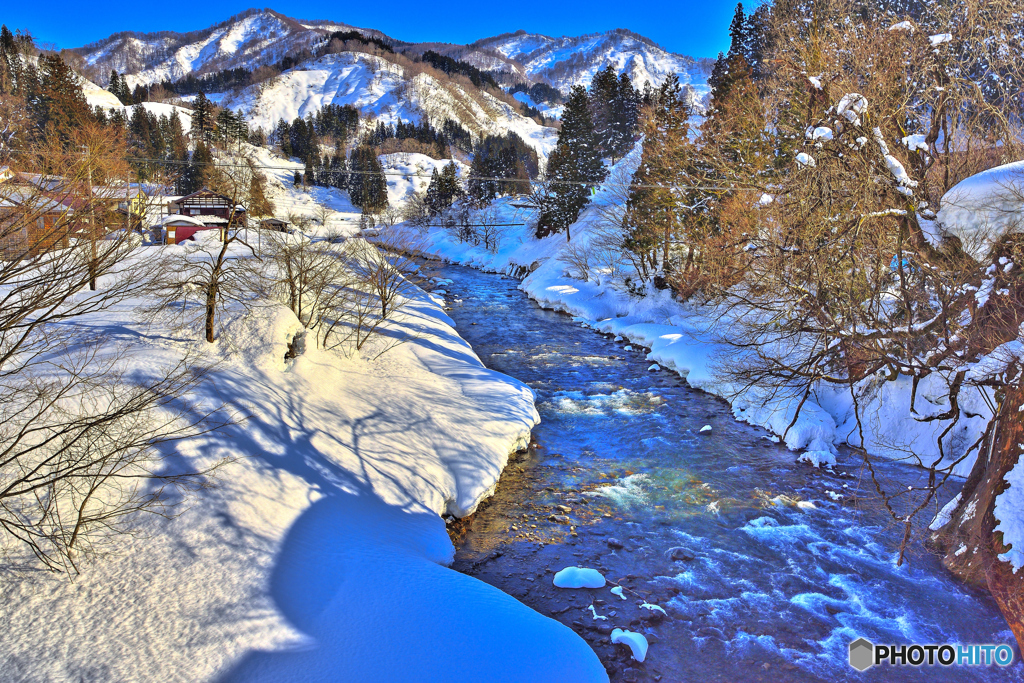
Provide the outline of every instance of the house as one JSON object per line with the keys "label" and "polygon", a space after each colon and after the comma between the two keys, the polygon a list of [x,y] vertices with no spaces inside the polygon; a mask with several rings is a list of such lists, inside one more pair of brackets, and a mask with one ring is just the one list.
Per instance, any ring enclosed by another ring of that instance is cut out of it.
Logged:
{"label": "house", "polygon": [[197,192],[181,197],[177,200],[168,204],[169,212],[195,218],[209,227],[247,227],[247,219],[245,207],[236,204],[228,197],[203,188]]}
{"label": "house", "polygon": [[0,258],[19,258],[36,255],[49,250],[67,248],[71,239],[88,228],[89,218],[75,216],[75,209],[68,202],[53,198],[35,188],[17,184],[6,184],[0,187]]}
{"label": "house", "polygon": [[278,218],[273,217],[260,220],[260,228],[264,230],[286,233],[290,232],[290,223]]}
{"label": "house", "polygon": [[219,226],[208,226],[198,218],[176,214],[170,214],[162,217],[152,226],[162,231],[166,244],[176,244],[193,237],[196,232],[214,229]]}

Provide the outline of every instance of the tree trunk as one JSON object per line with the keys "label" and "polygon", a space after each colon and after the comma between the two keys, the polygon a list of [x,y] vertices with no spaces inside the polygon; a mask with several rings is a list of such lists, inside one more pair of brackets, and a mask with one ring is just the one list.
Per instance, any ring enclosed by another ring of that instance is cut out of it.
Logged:
{"label": "tree trunk", "polygon": [[1024,450],[1024,420],[1019,419],[1024,406],[1024,390],[1018,385],[1009,385],[1000,406],[992,433],[962,491],[961,499],[949,522],[933,535],[933,541],[944,554],[943,564],[963,581],[989,589],[1007,621],[1020,647],[1024,648],[1024,571],[1014,572],[1011,563],[999,559],[999,555],[1006,552],[1001,533],[993,532],[997,522],[994,512],[995,498],[1008,487],[1004,477],[1017,463]]}
{"label": "tree trunk", "polygon": [[207,289],[205,324],[206,341],[212,344],[215,340],[214,330],[217,292],[217,287],[215,281],[211,281]]}

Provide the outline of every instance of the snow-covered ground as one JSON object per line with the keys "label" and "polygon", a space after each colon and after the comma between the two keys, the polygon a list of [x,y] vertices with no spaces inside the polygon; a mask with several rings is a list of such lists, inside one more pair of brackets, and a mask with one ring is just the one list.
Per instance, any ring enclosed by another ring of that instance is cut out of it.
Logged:
{"label": "snow-covered ground", "polygon": [[[496,252],[462,242],[438,228],[417,237],[425,250],[447,260],[495,272],[518,273],[530,269],[520,288],[544,307],[566,311],[594,329],[649,348],[648,359],[685,377],[689,384],[729,400],[736,418],[785,436],[785,444],[800,453],[799,458],[816,465],[834,463],[837,445],[861,443],[852,399],[845,388],[819,384],[793,419],[803,396],[773,396],[758,387],[744,389],[722,380],[715,370],[716,364],[737,351],[726,343],[730,334],[729,318],[714,306],[677,302],[666,290],[638,298],[625,293],[621,279],[597,259],[587,279],[567,259],[567,243],[564,234],[537,240],[533,237],[533,212],[512,206],[515,200],[502,199],[492,205],[490,219],[497,223],[527,223],[523,226],[509,228]],[[936,439],[948,425],[946,421],[921,422],[910,411],[911,377],[900,377],[895,381],[867,380],[857,386],[859,410],[863,417],[864,447],[874,454],[917,463],[915,456],[927,463],[940,458]],[[961,394],[961,421],[944,440],[947,453],[956,455],[979,438],[991,418],[990,403],[973,386]],[[604,186],[571,229],[573,245],[587,244],[597,234],[602,210],[620,201],[613,190]],[[916,408],[921,419],[947,411],[943,379],[935,374],[919,382]],[[627,181],[639,160],[639,147],[616,166],[609,178]],[[973,455],[957,465],[954,473],[966,477],[974,463]]]}
{"label": "snow-covered ground", "polygon": [[[74,323],[129,350],[130,370],[171,366],[191,350],[213,369],[192,398],[207,406],[222,404],[245,419],[223,430],[178,443],[169,457],[176,467],[203,468],[227,458],[213,481],[169,519],[153,516],[136,519],[133,535],[120,537],[109,554],[86,562],[75,579],[26,569],[32,563],[13,548],[0,590],[0,621],[5,625],[0,652],[0,681],[112,681],[292,680],[399,681],[432,680],[605,681],[605,670],[585,642],[564,626],[533,611],[497,589],[444,567],[454,556],[441,514],[467,514],[493,490],[510,451],[525,445],[537,417],[531,390],[516,380],[485,368],[442,310],[440,298],[416,289],[387,332],[389,350],[381,355],[378,342],[347,354],[317,349],[311,342],[295,360],[284,360],[289,340],[303,328],[288,308],[268,302],[248,312],[228,307],[215,345],[140,318],[138,298]],[[190,246],[141,246],[136,258],[158,260]],[[198,239],[217,239],[213,230]]]}

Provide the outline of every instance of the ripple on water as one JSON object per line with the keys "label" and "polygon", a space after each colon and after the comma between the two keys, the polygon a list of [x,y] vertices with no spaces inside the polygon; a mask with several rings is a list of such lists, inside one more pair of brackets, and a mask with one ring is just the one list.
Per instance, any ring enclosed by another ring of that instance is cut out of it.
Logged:
{"label": "ripple on water", "polygon": [[595,416],[605,417],[618,416],[635,416],[653,413],[666,403],[664,398],[654,392],[635,392],[628,389],[620,389],[614,392],[590,394],[574,390],[553,392],[548,400],[542,402],[538,408],[568,415]]}

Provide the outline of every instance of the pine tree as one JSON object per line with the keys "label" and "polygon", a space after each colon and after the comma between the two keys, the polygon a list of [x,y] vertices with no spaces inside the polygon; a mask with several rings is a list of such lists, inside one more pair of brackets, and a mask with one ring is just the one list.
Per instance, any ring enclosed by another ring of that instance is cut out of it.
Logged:
{"label": "pine tree", "polygon": [[752,78],[757,81],[765,77],[764,56],[770,49],[769,40],[769,30],[771,19],[772,6],[766,3],[761,5],[747,20],[747,33],[744,48],[744,55],[750,67]]}
{"label": "pine tree", "polygon": [[606,170],[602,162],[589,109],[587,91],[581,86],[574,86],[563,111],[562,124],[556,146],[549,157],[547,172],[548,188],[542,201],[543,210],[538,221],[537,236],[543,237],[553,233],[565,231],[570,240],[570,227],[590,199],[590,194],[594,186],[606,176]]}
{"label": "pine tree", "polygon": [[369,214],[381,211],[388,205],[387,192],[387,182],[375,148],[364,145],[354,149],[351,156],[350,165],[352,173],[349,182],[349,192],[352,203],[362,209],[363,213]]}
{"label": "pine tree", "polygon": [[213,164],[214,160],[211,152],[204,142],[199,141],[196,145],[188,164],[176,183],[179,194],[186,195],[200,190],[204,185],[204,181],[214,169]]}
{"label": "pine tree", "polygon": [[55,53],[41,55],[39,62],[42,78],[40,79],[38,96],[30,100],[35,125],[39,134],[51,131],[63,140],[67,139],[71,132],[92,118],[92,112],[86,100],[78,78],[72,69]]}
{"label": "pine tree", "polygon": [[662,276],[673,268],[670,262],[670,247],[684,220],[688,219],[680,210],[680,190],[671,189],[686,184],[686,177],[690,164],[690,144],[688,138],[690,109],[682,94],[682,90],[676,75],[671,75],[657,91],[654,104],[648,109],[644,125],[645,137],[642,158],[633,178],[633,187],[629,193],[623,227],[625,234],[624,246],[633,253],[641,275],[647,278],[659,272]]}
{"label": "pine tree", "polygon": [[213,104],[205,95],[203,92],[199,92],[193,103],[191,135],[194,141],[210,142],[214,128]]}
{"label": "pine tree", "polygon": [[[498,177],[490,161],[490,156],[484,153],[483,145],[481,144],[476,153],[470,167],[470,179],[467,184],[467,194],[477,206],[482,206],[490,203],[497,195],[496,182],[489,178]],[[430,197],[428,188],[428,199]]]}
{"label": "pine tree", "polygon": [[747,22],[746,20],[742,3],[738,3],[735,9],[734,16],[730,25],[729,32],[731,40],[728,56],[733,57],[738,55],[746,58],[746,48],[749,42]]}
{"label": "pine tree", "polygon": [[120,100],[119,94],[120,90],[120,77],[116,69],[111,71],[110,78],[110,82],[107,90]]}
{"label": "pine tree", "polygon": [[619,82],[613,67],[609,64],[595,75],[591,83],[589,97],[589,106],[597,144],[602,154],[606,156],[612,156],[616,134],[615,126],[616,116],[614,109],[614,102],[617,98]]}
{"label": "pine tree", "polygon": [[14,36],[5,24],[0,29],[0,95],[9,94],[14,94],[18,91],[21,62]]}
{"label": "pine tree", "polygon": [[639,114],[641,97],[639,92],[635,89],[628,75],[624,72],[619,79],[612,104],[613,118],[613,128],[610,140],[610,151],[614,163],[616,157],[624,155],[633,146],[633,138],[639,122]]}

